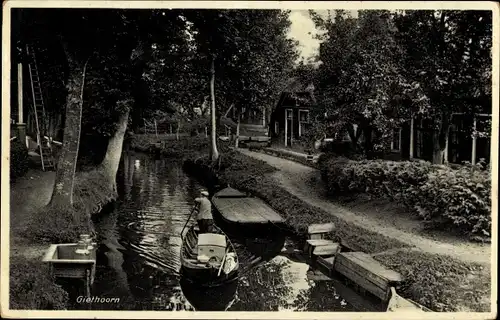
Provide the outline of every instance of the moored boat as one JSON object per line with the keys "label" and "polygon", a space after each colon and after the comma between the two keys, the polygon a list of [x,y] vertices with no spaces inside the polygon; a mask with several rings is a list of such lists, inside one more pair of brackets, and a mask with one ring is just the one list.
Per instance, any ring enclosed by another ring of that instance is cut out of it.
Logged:
{"label": "moored boat", "polygon": [[182,240],[180,255],[181,268],[180,272],[182,277],[187,281],[203,286],[216,286],[225,283],[237,280],[238,276],[239,262],[236,251],[230,240],[222,230],[213,224],[211,233],[200,233],[198,226],[194,225],[188,228]]}
{"label": "moored boat", "polygon": [[234,301],[238,286],[238,281],[232,281],[215,286],[208,287],[187,281],[183,276],[180,280],[180,285],[185,298],[189,301],[196,311],[226,311]]}
{"label": "moored boat", "polygon": [[391,296],[388,303],[387,312],[409,312],[407,311],[414,312],[433,312],[430,309],[417,303],[417,302],[407,299],[403,298],[402,296],[398,295],[394,287],[390,287]]}
{"label": "moored boat", "polygon": [[282,233],[288,231],[284,218],[262,200],[256,197],[250,196],[242,192],[230,187],[226,187],[213,195],[212,200],[214,218],[219,226],[231,234],[261,238],[270,237],[275,237],[278,233]]}

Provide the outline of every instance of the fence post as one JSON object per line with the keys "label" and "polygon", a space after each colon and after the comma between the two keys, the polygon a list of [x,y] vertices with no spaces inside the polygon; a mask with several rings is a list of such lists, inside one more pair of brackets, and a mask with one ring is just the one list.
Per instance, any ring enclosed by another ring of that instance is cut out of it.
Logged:
{"label": "fence post", "polygon": [[477,126],[477,120],[476,116],[474,116],[473,124],[473,128],[472,147],[472,152],[471,159],[472,165],[475,165],[476,163],[477,137],[477,132],[476,134]]}

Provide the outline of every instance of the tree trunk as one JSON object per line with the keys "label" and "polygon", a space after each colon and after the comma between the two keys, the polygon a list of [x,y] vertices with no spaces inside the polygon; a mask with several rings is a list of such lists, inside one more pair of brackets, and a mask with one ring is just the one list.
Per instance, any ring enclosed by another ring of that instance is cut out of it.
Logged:
{"label": "tree trunk", "polygon": [[211,147],[210,151],[211,160],[215,162],[219,159],[219,155],[216,142],[217,142],[216,119],[215,91],[215,57],[212,57],[211,66],[210,92],[211,100]]}
{"label": "tree trunk", "polygon": [[442,150],[439,143],[439,133],[434,133],[433,136],[433,148],[432,163],[435,164],[443,164],[444,154],[444,147]]}
{"label": "tree trunk", "polygon": [[433,133],[433,147],[432,164],[443,164],[445,150],[448,138],[450,125],[451,115],[445,114],[445,112],[442,116],[440,123],[439,130],[435,130]]}
{"label": "tree trunk", "polygon": [[176,133],[176,139],[178,142],[179,138],[180,124],[180,119],[177,124]]}
{"label": "tree trunk", "polygon": [[351,140],[351,142],[354,148],[357,148],[358,144],[358,141],[361,135],[362,131],[363,130],[359,130],[359,127],[355,132],[354,129],[355,129],[353,124],[348,124],[347,127],[347,131]]}
{"label": "tree trunk", "polygon": [[127,111],[121,115],[118,121],[117,129],[114,135],[110,139],[108,143],[107,151],[103,160],[100,166],[103,171],[110,180],[113,190],[116,190],[116,177],[118,170],[122,152],[124,137],[126,132],[129,116],[129,111]]}
{"label": "tree trunk", "polygon": [[241,117],[241,113],[242,112],[238,111],[237,116],[236,137],[235,142],[235,148],[239,148],[239,141],[240,129]]}
{"label": "tree trunk", "polygon": [[372,159],[373,157],[373,151],[372,132],[372,127],[369,125],[368,125],[363,128],[364,138],[364,147],[367,158],[368,159]]}
{"label": "tree trunk", "polygon": [[66,86],[68,91],[66,99],[66,103],[65,120],[62,146],[58,160],[53,192],[49,205],[63,206],[73,206],[73,196],[74,182],[80,139],[83,101],[83,91],[85,79],[85,74],[87,63],[82,68],[73,63],[68,56],[70,71],[70,75]]}

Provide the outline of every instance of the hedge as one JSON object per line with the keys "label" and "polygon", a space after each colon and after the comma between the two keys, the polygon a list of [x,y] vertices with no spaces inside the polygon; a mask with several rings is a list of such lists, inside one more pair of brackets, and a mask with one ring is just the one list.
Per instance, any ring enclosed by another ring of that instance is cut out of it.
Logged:
{"label": "hedge", "polygon": [[457,169],[441,165],[435,165],[422,161],[352,160],[331,156],[322,156],[319,162],[322,177],[325,181],[329,192],[332,196],[349,193],[365,193],[375,197],[384,197],[403,204],[410,210],[418,215],[425,221],[427,226],[434,228],[441,228],[445,226],[451,230],[466,234],[473,238],[490,236],[491,228],[491,200],[490,196],[491,184],[490,171],[470,166],[463,166]]}
{"label": "hedge", "polygon": [[10,145],[10,177],[11,181],[16,181],[14,180],[25,175],[28,170],[29,166],[29,162],[28,151],[26,145],[17,140],[13,140]]}

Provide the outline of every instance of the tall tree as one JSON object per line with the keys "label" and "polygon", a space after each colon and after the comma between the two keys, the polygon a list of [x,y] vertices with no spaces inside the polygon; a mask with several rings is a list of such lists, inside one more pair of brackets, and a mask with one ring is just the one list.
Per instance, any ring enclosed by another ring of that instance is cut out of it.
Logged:
{"label": "tall tree", "polygon": [[[396,29],[390,12],[374,10],[359,12],[358,18],[352,18],[345,11],[337,10],[331,19],[324,19],[312,13],[313,19],[317,26],[325,30],[324,41],[321,46],[319,59],[322,63],[319,68],[316,84],[319,102],[327,112],[328,116],[336,122],[338,133],[347,130],[350,134],[351,140],[356,144],[362,132],[364,139],[364,150],[369,158],[374,151],[383,149],[394,127],[405,120],[408,109],[403,107],[397,100],[401,96],[411,101],[410,107],[416,108],[426,101],[419,98],[418,84],[408,82],[402,73],[398,62],[401,56],[401,50],[395,39]],[[352,125],[359,127],[358,135],[353,133]]]}
{"label": "tall tree", "polygon": [[472,115],[481,112],[491,112],[491,56],[492,34],[492,14],[488,11],[440,11],[420,10],[400,12],[397,16],[396,21],[399,30],[398,35],[398,40],[404,48],[404,66],[405,76],[419,83],[429,101],[429,106],[425,113],[427,119],[432,123],[433,135],[433,163],[442,163],[449,130],[453,113],[460,112]]}
{"label": "tall tree", "polygon": [[44,14],[40,15],[39,9],[27,12],[28,17],[32,14],[32,18],[37,22],[31,25],[41,30],[25,30],[32,33],[32,39],[41,36],[37,40],[42,41],[48,37],[55,37],[59,40],[59,44],[65,57],[67,75],[66,86],[66,103],[65,122],[63,138],[63,146],[59,158],[51,204],[58,207],[72,206],[73,202],[73,192],[76,163],[79,147],[85,76],[92,56],[98,46],[97,35],[102,31],[102,27],[95,18],[80,10],[71,10],[53,9],[43,10]]}

